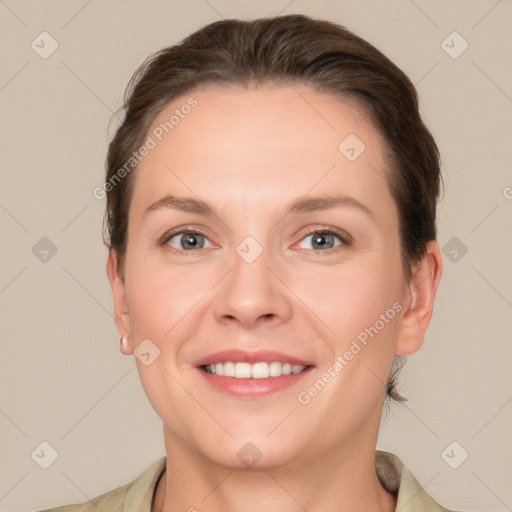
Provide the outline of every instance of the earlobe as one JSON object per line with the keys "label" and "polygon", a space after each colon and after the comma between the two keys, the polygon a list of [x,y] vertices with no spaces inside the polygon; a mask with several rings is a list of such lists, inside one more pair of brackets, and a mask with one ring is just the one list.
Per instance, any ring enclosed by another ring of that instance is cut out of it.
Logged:
{"label": "earlobe", "polygon": [[395,349],[395,355],[409,355],[419,350],[423,342],[424,336],[432,316],[435,297],[442,271],[442,262],[438,243],[430,240],[427,244],[425,254],[421,260],[414,268],[408,283],[410,305],[401,319]]}
{"label": "earlobe", "polygon": [[112,292],[114,311],[114,317],[117,329],[121,337],[127,340],[123,345],[122,350],[124,354],[128,354],[133,353],[133,349],[129,340],[129,335],[130,331],[129,324],[129,316],[127,307],[124,281],[119,274],[117,253],[111,248],[107,261],[106,269]]}

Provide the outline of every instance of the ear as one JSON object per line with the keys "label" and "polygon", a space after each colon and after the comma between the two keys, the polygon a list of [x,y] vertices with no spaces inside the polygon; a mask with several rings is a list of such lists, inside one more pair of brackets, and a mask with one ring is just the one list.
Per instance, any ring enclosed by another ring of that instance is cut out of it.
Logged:
{"label": "ear", "polygon": [[429,241],[426,246],[426,251],[421,261],[416,264],[408,283],[408,301],[409,305],[400,322],[397,342],[395,348],[395,355],[408,355],[418,351],[423,342],[424,336],[432,316],[435,296],[442,272],[442,261],[439,246],[436,241]]}
{"label": "ear", "polygon": [[129,355],[133,354],[133,348],[129,338],[130,329],[129,328],[129,316],[126,302],[125,285],[124,281],[119,274],[117,251],[110,249],[106,267],[108,277],[112,291],[114,310],[114,318],[119,334],[128,338],[128,343],[121,345],[122,354]]}

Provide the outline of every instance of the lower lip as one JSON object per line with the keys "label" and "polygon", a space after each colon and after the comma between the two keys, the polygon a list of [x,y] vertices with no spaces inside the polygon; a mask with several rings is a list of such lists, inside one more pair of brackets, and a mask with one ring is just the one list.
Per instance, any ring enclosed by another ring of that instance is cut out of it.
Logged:
{"label": "lower lip", "polygon": [[200,373],[202,374],[209,384],[219,390],[234,396],[252,398],[268,395],[288,388],[296,384],[307,374],[314,368],[309,367],[298,374],[285,375],[278,377],[271,377],[263,379],[241,379],[233,377],[226,377],[208,373],[199,368]]}

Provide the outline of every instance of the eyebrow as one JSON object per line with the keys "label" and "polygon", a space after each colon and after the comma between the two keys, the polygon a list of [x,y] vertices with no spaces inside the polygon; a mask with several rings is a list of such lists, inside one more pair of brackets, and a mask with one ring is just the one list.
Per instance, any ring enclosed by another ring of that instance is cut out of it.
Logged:
{"label": "eyebrow", "polygon": [[[356,208],[375,219],[373,212],[370,208],[354,198],[350,197],[329,195],[321,195],[298,198],[288,203],[285,211],[285,215],[297,213],[305,213],[330,209],[339,206],[348,206]],[[216,216],[212,207],[207,203],[201,200],[189,197],[179,197],[170,195],[166,195],[153,203],[144,211],[143,217],[156,210],[164,208],[172,209],[185,212],[194,213],[204,216]]]}

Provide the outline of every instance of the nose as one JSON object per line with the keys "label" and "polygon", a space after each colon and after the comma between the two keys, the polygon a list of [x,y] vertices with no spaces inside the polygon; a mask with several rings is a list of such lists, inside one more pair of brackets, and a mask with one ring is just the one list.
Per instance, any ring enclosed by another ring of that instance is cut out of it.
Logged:
{"label": "nose", "polygon": [[268,252],[264,249],[262,253],[253,261],[249,258],[245,258],[243,252],[235,252],[231,269],[218,288],[215,303],[215,318],[222,323],[233,323],[247,329],[253,329],[260,326],[275,327],[287,322],[290,318],[292,312],[291,293],[285,282]]}

